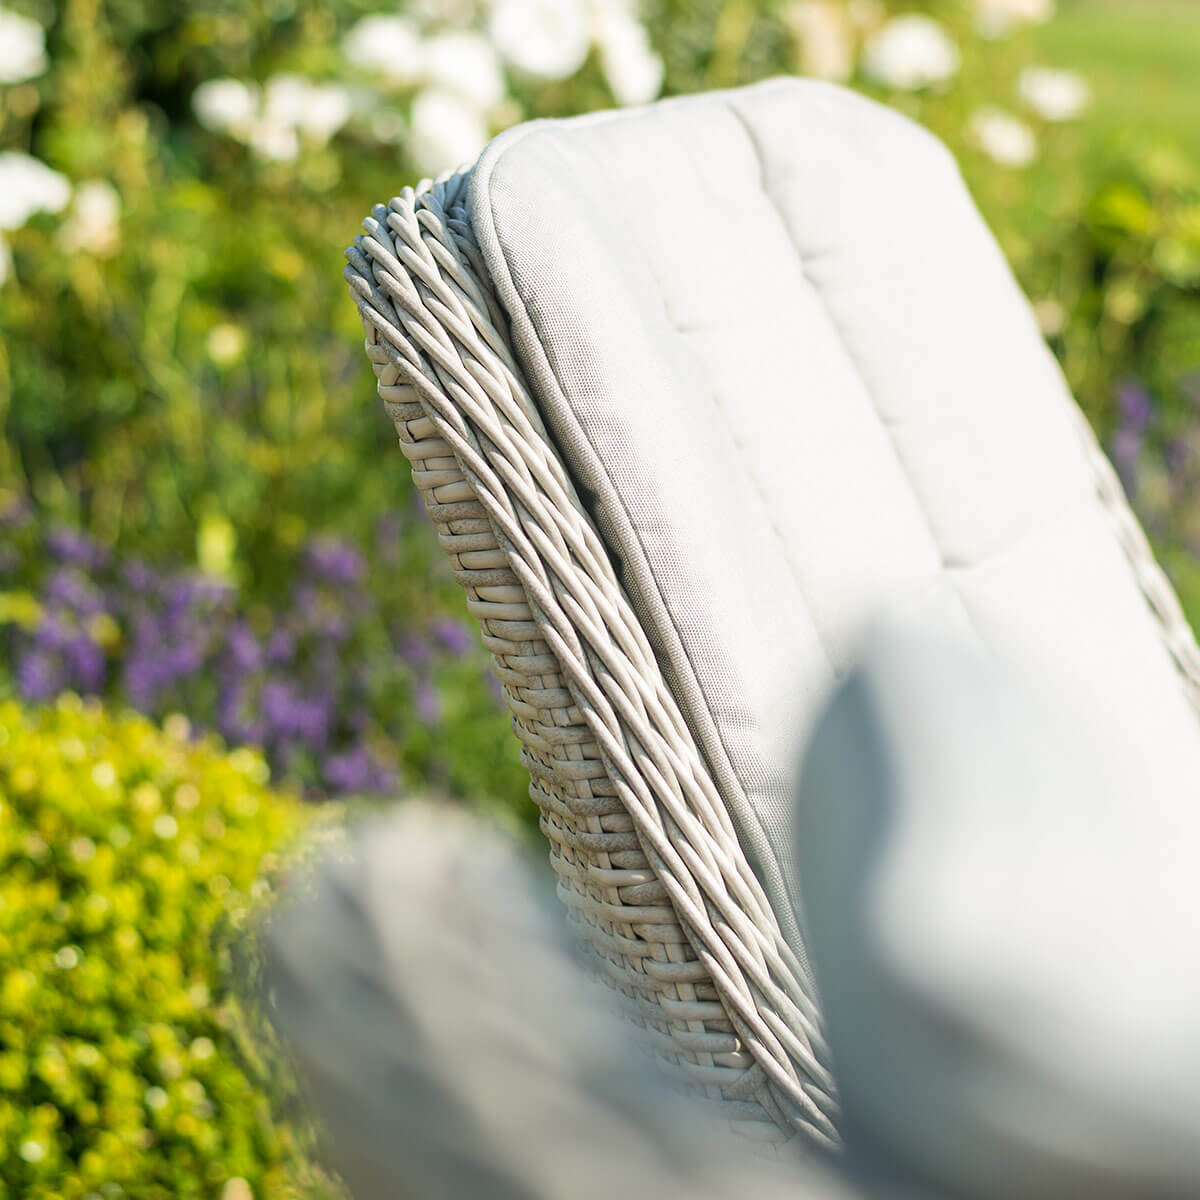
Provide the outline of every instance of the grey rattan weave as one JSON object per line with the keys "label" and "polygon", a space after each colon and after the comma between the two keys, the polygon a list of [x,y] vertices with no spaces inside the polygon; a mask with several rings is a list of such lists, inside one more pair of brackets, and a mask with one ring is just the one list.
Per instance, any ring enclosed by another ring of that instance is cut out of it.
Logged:
{"label": "grey rattan weave", "polygon": [[[467,208],[468,174],[456,173],[408,190],[374,211],[348,255],[346,276],[363,319],[368,357],[418,486],[502,680],[570,921],[672,1070],[721,1106],[748,1133],[775,1141],[799,1134],[818,1143],[836,1143],[837,1107],[816,1005],[734,833],[731,821],[596,533],[537,414],[473,236]],[[1097,468],[1096,482],[1193,700],[1200,698],[1200,656],[1173,593],[1155,563],[1110,467],[1081,418],[1081,430]]]}

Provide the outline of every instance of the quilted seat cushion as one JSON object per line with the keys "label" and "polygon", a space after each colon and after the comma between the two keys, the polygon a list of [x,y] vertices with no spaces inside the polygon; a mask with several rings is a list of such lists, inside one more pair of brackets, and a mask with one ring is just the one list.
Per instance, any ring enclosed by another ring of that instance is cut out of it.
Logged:
{"label": "quilted seat cushion", "polygon": [[824,83],[784,80],[621,112],[521,126],[494,140],[474,169],[471,186],[472,221],[532,388],[609,548],[790,941],[804,960],[788,805],[795,747],[823,697],[851,659],[861,622],[880,610],[910,609],[975,635],[1010,659],[1045,666],[1130,741],[1145,762],[1145,787],[1185,793],[1200,777],[1196,718],[1103,507],[1062,377],[945,147],[903,116]]}

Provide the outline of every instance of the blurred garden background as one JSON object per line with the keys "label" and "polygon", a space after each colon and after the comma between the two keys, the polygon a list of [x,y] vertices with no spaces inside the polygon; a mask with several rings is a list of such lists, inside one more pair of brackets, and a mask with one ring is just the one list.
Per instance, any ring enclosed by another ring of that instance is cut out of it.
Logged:
{"label": "blurred garden background", "polygon": [[1101,435],[1194,623],[1200,602],[1200,0],[524,0],[119,0],[4,0],[0,12],[0,830],[0,1197],[285,1197],[335,1195],[251,1046],[228,980],[241,929],[295,833],[349,804],[420,790],[528,825],[533,812],[497,688],[374,395],[356,314],[340,277],[341,252],[372,205],[427,174],[472,158],[491,134],[528,117],[568,114],[792,73],[843,81],[911,114],[950,143],[1079,399]]}

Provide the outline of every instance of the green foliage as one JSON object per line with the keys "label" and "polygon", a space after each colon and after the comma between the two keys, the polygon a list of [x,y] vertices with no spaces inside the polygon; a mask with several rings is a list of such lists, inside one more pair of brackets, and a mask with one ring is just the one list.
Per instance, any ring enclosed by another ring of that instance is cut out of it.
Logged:
{"label": "green foliage", "polygon": [[1173,425],[1194,421],[1195,398],[1188,394],[1188,383],[1200,368],[1200,167],[1167,147],[1143,148],[1102,171],[1077,223],[1058,251],[1076,273],[1078,291],[1067,299],[1072,318],[1061,342],[1061,357],[1087,408],[1108,423],[1115,416],[1111,407],[1115,379],[1128,375],[1144,380],[1166,408]]}
{"label": "green foliage", "polygon": [[262,887],[255,877],[304,822],[303,810],[294,799],[270,792],[262,760],[246,749],[226,756],[214,745],[188,741],[185,725],[164,734],[139,717],[108,715],[69,696],[53,707],[30,713],[7,701],[0,710],[0,1194],[31,1200],[90,1196],[152,1198],[218,1196],[229,1181],[241,1179],[260,1197],[316,1197],[331,1186],[303,1164],[304,1137],[273,1119],[239,1049],[239,1011],[223,974],[235,938]]}

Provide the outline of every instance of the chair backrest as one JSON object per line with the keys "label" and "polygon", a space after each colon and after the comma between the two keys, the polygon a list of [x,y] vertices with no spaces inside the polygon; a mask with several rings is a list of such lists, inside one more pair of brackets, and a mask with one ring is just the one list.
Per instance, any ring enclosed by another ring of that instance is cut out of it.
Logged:
{"label": "chair backrest", "polygon": [[811,709],[847,660],[861,619],[878,609],[925,608],[1019,660],[1049,659],[1147,751],[1148,786],[1177,787],[1199,767],[1197,648],[1005,265],[942,146],[906,119],[850,93],[823,85],[782,81],[614,114],[526,125],[497,138],[474,169],[381,205],[348,256],[380,388],[505,683],[568,909],[667,1057],[738,1116],[835,1139],[836,1103],[805,961],[800,903],[785,825],[793,755]]}

